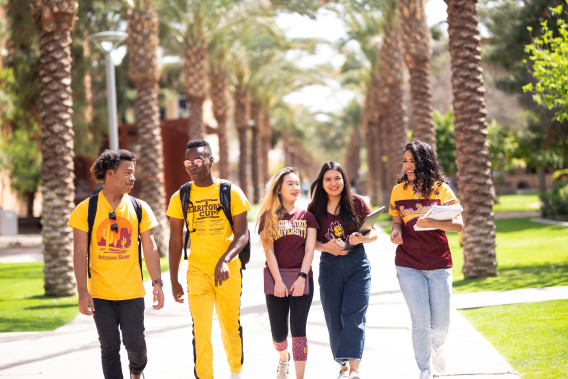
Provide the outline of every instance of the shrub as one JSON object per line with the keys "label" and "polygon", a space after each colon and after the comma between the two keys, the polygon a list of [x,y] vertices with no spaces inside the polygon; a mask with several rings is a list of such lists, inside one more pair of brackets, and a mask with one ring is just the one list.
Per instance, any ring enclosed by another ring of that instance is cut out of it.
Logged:
{"label": "shrub", "polygon": [[568,180],[566,181],[559,181],[555,182],[552,191],[539,194],[542,201],[541,213],[543,218],[568,221]]}

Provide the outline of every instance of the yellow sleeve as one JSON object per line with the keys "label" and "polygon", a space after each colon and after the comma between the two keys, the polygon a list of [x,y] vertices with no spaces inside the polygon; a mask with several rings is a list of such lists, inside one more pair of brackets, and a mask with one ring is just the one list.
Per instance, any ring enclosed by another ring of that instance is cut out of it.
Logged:
{"label": "yellow sleeve", "polygon": [[179,193],[179,189],[171,196],[167,211],[167,216],[172,217],[178,219],[184,219],[181,201]]}
{"label": "yellow sleeve", "polygon": [[458,203],[457,199],[455,195],[447,183],[442,183],[442,188],[440,192],[440,201],[442,205],[451,205],[456,204]]}
{"label": "yellow sleeve", "polygon": [[87,232],[88,232],[88,209],[89,197],[83,201],[75,208],[71,214],[67,225],[72,228]]}
{"label": "yellow sleeve", "polygon": [[140,233],[142,233],[146,231],[154,228],[159,225],[159,224],[153,212],[149,206],[145,201],[140,200],[140,201],[142,208],[142,219],[140,225]]}
{"label": "yellow sleeve", "polygon": [[392,216],[400,216],[400,212],[398,208],[396,207],[395,203],[400,197],[400,193],[402,188],[400,184],[393,187],[391,194],[391,195],[388,214]]}
{"label": "yellow sleeve", "polygon": [[251,205],[241,189],[232,183],[231,188],[231,214],[234,216],[242,213],[250,209]]}

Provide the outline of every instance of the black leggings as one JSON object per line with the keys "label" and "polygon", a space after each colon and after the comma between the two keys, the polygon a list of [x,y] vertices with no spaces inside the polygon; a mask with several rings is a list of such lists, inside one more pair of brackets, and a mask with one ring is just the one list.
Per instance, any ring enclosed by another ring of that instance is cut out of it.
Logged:
{"label": "black leggings", "polygon": [[310,294],[297,297],[291,296],[285,297],[277,297],[273,295],[266,295],[266,301],[269,317],[272,335],[273,340],[278,343],[285,341],[288,335],[288,315],[290,312],[290,328],[292,337],[306,337],[306,329],[307,319],[313,298],[314,286],[313,278],[309,277]]}

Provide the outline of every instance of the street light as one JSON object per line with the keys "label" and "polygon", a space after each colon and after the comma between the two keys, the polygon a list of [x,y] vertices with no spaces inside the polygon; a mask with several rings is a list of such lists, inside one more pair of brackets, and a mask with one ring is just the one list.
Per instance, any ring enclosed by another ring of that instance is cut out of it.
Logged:
{"label": "street light", "polygon": [[115,31],[107,31],[93,34],[89,37],[93,40],[96,41],[105,55],[106,67],[106,79],[107,99],[109,134],[109,146],[111,150],[118,150],[119,146],[118,134],[117,115],[116,93],[115,70],[111,55],[111,53],[127,38],[127,33]]}

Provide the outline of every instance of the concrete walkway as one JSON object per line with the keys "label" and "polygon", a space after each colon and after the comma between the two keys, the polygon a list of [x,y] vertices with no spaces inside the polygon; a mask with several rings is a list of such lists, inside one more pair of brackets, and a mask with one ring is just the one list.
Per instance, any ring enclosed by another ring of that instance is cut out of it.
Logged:
{"label": "concrete walkway", "polygon": [[[372,267],[371,299],[367,319],[365,352],[361,366],[362,378],[383,378],[396,379],[417,378],[418,372],[412,351],[409,313],[399,288],[393,263],[395,246],[391,244],[386,234],[382,233],[378,241],[368,246],[367,251]],[[76,378],[102,378],[97,337],[93,319],[80,314],[74,321],[52,332],[22,333],[0,333],[0,378],[51,378],[55,379]],[[193,359],[191,321],[187,305],[175,303],[172,299],[169,281],[165,281],[166,304],[164,310],[154,311],[150,308],[151,298],[147,299],[146,328],[149,362],[145,372],[146,379],[193,378]],[[274,378],[277,356],[272,345],[268,318],[262,288],[264,257],[258,243],[258,237],[254,235],[252,261],[244,272],[241,317],[244,333],[245,362],[242,374],[243,379],[255,379]],[[500,355],[457,311],[453,309],[451,329],[446,346],[448,369],[443,378],[460,378],[466,375],[473,378],[518,378],[516,372]],[[329,342],[318,291],[316,290],[307,326],[309,349],[306,378],[337,378],[338,365],[333,362],[329,348]],[[229,372],[221,340],[217,319],[215,317],[213,335],[215,378],[229,378]],[[317,279],[319,258],[316,253],[313,268]],[[124,371],[128,373],[126,356],[122,350]],[[180,282],[184,282],[185,267],[182,266]],[[292,367],[290,377],[295,378]],[[164,280],[170,276],[163,273]]]}

